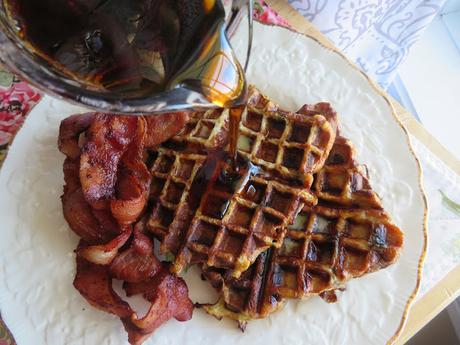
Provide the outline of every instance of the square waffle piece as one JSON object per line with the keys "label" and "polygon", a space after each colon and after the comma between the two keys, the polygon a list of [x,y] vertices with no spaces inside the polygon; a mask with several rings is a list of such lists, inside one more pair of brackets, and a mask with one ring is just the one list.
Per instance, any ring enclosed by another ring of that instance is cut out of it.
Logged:
{"label": "square waffle piece", "polygon": [[379,196],[371,189],[365,167],[357,164],[353,145],[345,138],[338,136],[323,168],[316,174],[312,190],[318,198],[318,204],[312,207],[307,205],[294,217],[294,221],[288,226],[281,248],[272,248],[258,257],[255,263],[237,280],[228,271],[211,267],[202,266],[203,275],[220,293],[220,297],[216,304],[203,306],[208,313],[218,318],[227,317],[237,320],[241,326],[251,319],[262,318],[279,309],[287,298],[302,298],[317,295],[334,299],[333,290],[343,288],[348,280],[386,267],[397,260],[403,244],[403,232],[393,224],[389,215],[384,211]]}
{"label": "square waffle piece", "polygon": [[151,188],[151,200],[152,210],[147,224],[148,228],[161,242],[161,252],[174,255],[173,270],[178,273],[189,264],[199,263],[211,267],[230,269],[231,276],[238,277],[256,260],[258,255],[271,247],[281,247],[289,224],[302,207],[316,205],[317,199],[310,191],[313,181],[313,174],[323,166],[335,139],[336,126],[334,122],[335,115],[330,108],[323,108],[329,119],[319,113],[312,116],[279,111],[277,106],[251,87],[248,105],[242,116],[238,141],[238,168],[233,170],[227,153],[228,140],[228,110],[213,110],[193,114],[191,121],[181,133],[150,153],[152,181]]}

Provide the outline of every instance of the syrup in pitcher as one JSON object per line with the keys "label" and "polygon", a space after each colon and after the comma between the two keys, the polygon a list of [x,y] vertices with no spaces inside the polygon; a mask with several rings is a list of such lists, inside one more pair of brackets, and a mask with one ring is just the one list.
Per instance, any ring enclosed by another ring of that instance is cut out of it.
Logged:
{"label": "syrup in pitcher", "polygon": [[220,0],[35,0],[3,0],[10,18],[28,50],[38,55],[60,72],[63,77],[80,81],[93,90],[115,93],[119,97],[141,98],[178,87],[184,87],[200,93],[217,106],[230,108],[230,140],[231,156],[235,157],[239,123],[246,98],[246,83],[244,73],[228,41],[225,31],[225,11]]}

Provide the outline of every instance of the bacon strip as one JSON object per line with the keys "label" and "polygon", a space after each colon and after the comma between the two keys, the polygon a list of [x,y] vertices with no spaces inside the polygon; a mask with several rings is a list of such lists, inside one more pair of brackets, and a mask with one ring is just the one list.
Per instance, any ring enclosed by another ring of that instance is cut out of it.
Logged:
{"label": "bacon strip", "polygon": [[145,141],[145,146],[149,148],[158,145],[163,142],[169,139],[173,136],[177,134],[185,125],[189,119],[189,112],[176,112],[172,113],[164,113],[159,115],[147,116],[145,118],[147,122],[147,135]]}
{"label": "bacon strip", "polygon": [[87,113],[83,114],[79,114],[73,115],[63,120],[61,123],[59,132],[58,145],[59,150],[71,159],[75,159],[79,157],[81,152],[79,145],[79,140],[80,134],[89,128],[95,116],[95,113]]}
{"label": "bacon strip", "polygon": [[92,212],[91,208],[85,199],[81,187],[73,192],[64,194],[61,198],[63,207],[63,213],[65,218],[73,232],[74,232],[86,242],[92,244],[100,244],[108,242],[118,234],[108,231],[106,228],[102,227]]}
{"label": "bacon strip", "polygon": [[106,210],[99,211],[92,209],[84,197],[79,178],[79,161],[74,159],[67,158],[64,163],[64,179],[66,184],[64,188],[64,193],[61,198],[63,207],[63,214],[71,229],[80,237],[88,243],[92,245],[106,243],[123,231],[110,214]]}
{"label": "bacon strip", "polygon": [[110,212],[110,210],[98,210],[93,208],[92,211],[93,214],[98,221],[102,228],[106,229],[107,232],[112,232],[110,233],[118,234],[122,232],[126,227],[127,226],[122,225],[120,226],[116,220]]}
{"label": "bacon strip", "polygon": [[102,265],[109,265],[114,259],[117,255],[120,248],[128,241],[131,236],[132,231],[130,227],[129,227],[119,235],[109,242],[105,244],[101,245],[85,246],[80,246],[76,254],[90,262],[95,264]]}
{"label": "bacon strip", "polygon": [[[193,305],[189,298],[186,284],[182,279],[169,272],[169,266],[163,264],[155,257],[153,241],[145,234],[145,221],[140,218],[147,202],[151,176],[143,160],[144,147],[156,145],[176,134],[188,119],[188,113],[166,114],[147,118],[110,115],[96,112],[73,116],[63,121],[60,128],[59,148],[67,157],[64,163],[64,175],[65,185],[62,200],[64,216],[73,231],[82,238],[77,249],[77,271],[73,285],[89,303],[100,310],[117,315],[122,321],[131,344],[139,345],[158,327],[172,317],[185,322],[192,317]],[[112,278],[124,280],[124,287],[129,292],[138,291],[151,304],[148,314],[141,319],[112,288]],[[85,143],[80,141],[81,133],[85,133]],[[133,231],[131,225],[138,220]]]}
{"label": "bacon strip", "polygon": [[116,294],[112,287],[112,279],[106,266],[97,265],[89,262],[77,255],[77,273],[74,280],[74,286],[91,305],[103,311],[117,315],[121,320],[128,334],[128,339],[131,345],[140,345],[147,338],[160,326],[168,320],[173,317],[179,321],[186,321],[192,318],[193,304],[188,297],[188,290],[184,281],[170,273],[167,265],[150,280],[139,284],[143,290],[144,298],[151,303],[148,313],[143,318],[139,318],[129,305]]}
{"label": "bacon strip", "polygon": [[[77,255],[77,272],[74,281],[74,286],[87,301],[93,306],[103,311],[114,314],[122,318],[128,318],[132,315],[132,311],[128,303],[122,300],[115,292],[112,287],[112,279],[110,276],[107,266],[96,265],[85,260],[85,259]],[[83,244],[81,243],[79,247]]]}
{"label": "bacon strip", "polygon": [[131,144],[123,156],[121,162],[119,169],[115,188],[116,192],[116,198],[112,199],[110,203],[110,208],[113,215],[120,224],[130,224],[138,219],[144,208],[147,202],[149,191],[151,176],[143,160],[144,142],[147,128],[145,119],[140,118],[138,122],[138,127],[136,137]]}
{"label": "bacon strip", "polygon": [[80,159],[80,180],[85,198],[93,208],[100,209],[106,208],[106,202],[115,196],[115,187],[118,165],[123,155],[136,134],[139,118],[127,116],[117,116],[100,113],[97,113],[94,119],[86,133],[87,141],[83,147]]}
{"label": "bacon strip", "polygon": [[130,344],[137,345],[141,344],[150,334],[170,318],[174,318],[179,321],[186,321],[191,319],[193,311],[193,304],[188,297],[188,289],[184,280],[170,273],[168,267],[166,267],[150,281],[137,284],[132,284],[137,291],[142,291],[145,299],[153,303],[145,317],[139,319],[134,312],[129,319],[122,319],[125,328],[128,333],[128,337]]}
{"label": "bacon strip", "polygon": [[141,282],[149,279],[161,270],[161,264],[154,254],[153,241],[143,233],[144,228],[143,221],[140,221],[136,226],[132,243],[128,249],[118,254],[110,265],[110,272],[113,277],[128,282]]}
{"label": "bacon strip", "polygon": [[64,188],[64,193],[71,193],[81,188],[79,177],[79,159],[72,159],[68,157],[65,159],[63,167],[65,185]]}

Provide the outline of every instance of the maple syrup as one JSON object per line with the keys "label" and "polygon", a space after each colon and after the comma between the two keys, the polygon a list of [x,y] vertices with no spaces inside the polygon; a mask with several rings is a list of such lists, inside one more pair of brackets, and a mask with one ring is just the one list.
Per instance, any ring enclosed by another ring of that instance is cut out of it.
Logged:
{"label": "maple syrup", "polygon": [[8,0],[2,0],[13,25],[27,50],[39,56],[66,78],[77,80],[93,90],[113,93],[121,97],[142,98],[177,87],[185,87],[201,93],[218,106],[225,107],[244,102],[245,84],[244,73],[228,41],[225,31],[225,11],[221,1],[211,0]]}
{"label": "maple syrup", "polygon": [[[208,153],[207,158],[203,165],[198,171],[194,180],[190,188],[187,201],[192,211],[196,211],[201,205],[203,214],[209,215],[218,219],[223,219],[228,210],[231,196],[235,193],[241,193],[248,183],[252,176],[258,176],[267,177],[262,170],[247,159],[240,155],[236,155],[235,157],[231,157],[228,152],[220,151],[212,151]],[[213,199],[202,201],[203,195],[211,188],[218,192],[221,197],[227,195],[229,199],[222,199],[217,202]]]}
{"label": "maple syrup", "polygon": [[237,169],[236,152],[239,125],[247,95],[244,72],[229,43],[225,30],[225,11],[221,1],[209,0],[3,0],[8,13],[26,48],[44,59],[64,76],[85,83],[91,89],[114,93],[122,97],[140,98],[177,87],[183,87],[201,93],[217,106],[230,108],[230,149],[233,160],[233,169]]}
{"label": "maple syrup", "polygon": [[245,107],[244,105],[241,105],[230,108],[229,113],[229,142],[230,154],[232,158],[233,164],[233,169],[237,169],[236,158],[237,160],[237,144],[238,140],[239,126],[241,121],[241,117]]}

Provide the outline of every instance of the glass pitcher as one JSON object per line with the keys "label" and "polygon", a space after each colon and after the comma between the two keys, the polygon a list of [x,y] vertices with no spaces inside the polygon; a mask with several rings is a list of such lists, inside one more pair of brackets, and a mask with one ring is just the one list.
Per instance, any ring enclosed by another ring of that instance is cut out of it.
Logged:
{"label": "glass pitcher", "polygon": [[[0,0],[0,61],[18,75],[46,93],[105,112],[131,114],[146,114],[185,109],[202,109],[220,106],[233,106],[244,101],[246,86],[244,72],[249,58],[252,39],[252,0],[234,0],[225,12],[222,0],[178,0],[171,2],[160,0],[62,0],[63,6],[54,0]],[[249,31],[248,48],[245,66],[241,67],[228,41],[228,37],[233,35],[244,13],[248,14]]]}

